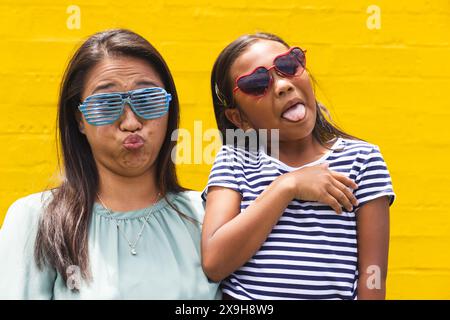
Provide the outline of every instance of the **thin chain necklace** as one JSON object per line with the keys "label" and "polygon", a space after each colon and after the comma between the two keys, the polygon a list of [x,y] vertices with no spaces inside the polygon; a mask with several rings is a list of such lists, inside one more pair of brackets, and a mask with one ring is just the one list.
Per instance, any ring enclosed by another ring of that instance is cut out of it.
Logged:
{"label": "thin chain necklace", "polygon": [[[148,212],[144,217],[141,228],[134,242],[133,243],[126,237],[125,233],[121,230],[117,221],[117,219],[113,218],[114,222],[116,223],[117,229],[122,235],[123,237],[127,242],[130,249],[130,253],[133,255],[137,255],[136,246],[138,242],[142,235],[145,226],[145,222],[149,220],[148,219],[152,213],[154,208],[155,203],[159,200],[160,193],[158,193],[155,200],[152,205],[150,209],[147,208]],[[102,205],[111,217],[113,213],[113,211],[106,206],[102,200],[98,193],[97,192],[97,196]]]}

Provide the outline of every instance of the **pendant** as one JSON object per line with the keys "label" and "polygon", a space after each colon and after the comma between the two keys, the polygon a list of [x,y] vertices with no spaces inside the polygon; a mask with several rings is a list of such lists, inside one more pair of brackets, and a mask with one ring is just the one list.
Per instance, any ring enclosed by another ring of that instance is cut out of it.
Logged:
{"label": "pendant", "polygon": [[137,255],[137,253],[135,249],[136,248],[131,248],[130,252],[131,252],[132,255]]}

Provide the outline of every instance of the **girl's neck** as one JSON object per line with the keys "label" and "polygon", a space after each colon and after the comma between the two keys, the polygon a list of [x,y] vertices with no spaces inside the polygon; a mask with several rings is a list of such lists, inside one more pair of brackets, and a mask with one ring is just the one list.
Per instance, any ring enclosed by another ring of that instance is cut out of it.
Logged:
{"label": "girl's neck", "polygon": [[291,167],[300,167],[307,164],[319,159],[326,153],[328,149],[320,145],[320,144],[311,134],[307,137],[299,140],[291,141],[279,141],[279,160]]}
{"label": "girl's neck", "polygon": [[155,202],[158,196],[159,191],[156,185],[156,177],[154,167],[153,167],[144,174],[136,177],[125,177],[111,171],[98,165],[99,171],[99,189],[98,193],[106,206],[113,211],[131,211],[146,208]]}

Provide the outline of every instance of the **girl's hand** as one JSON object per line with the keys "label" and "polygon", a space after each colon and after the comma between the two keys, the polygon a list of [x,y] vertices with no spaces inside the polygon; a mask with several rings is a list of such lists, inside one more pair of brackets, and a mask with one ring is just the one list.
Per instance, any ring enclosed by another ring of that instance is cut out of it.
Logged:
{"label": "girl's hand", "polygon": [[352,211],[354,206],[358,205],[357,200],[349,188],[354,189],[358,188],[357,184],[352,180],[342,174],[333,171],[328,168],[328,163],[307,167],[285,174],[280,177],[285,180],[284,183],[288,183],[292,192],[293,197],[305,201],[317,201],[328,205],[334,209],[338,214],[342,213],[342,206],[348,211]]}

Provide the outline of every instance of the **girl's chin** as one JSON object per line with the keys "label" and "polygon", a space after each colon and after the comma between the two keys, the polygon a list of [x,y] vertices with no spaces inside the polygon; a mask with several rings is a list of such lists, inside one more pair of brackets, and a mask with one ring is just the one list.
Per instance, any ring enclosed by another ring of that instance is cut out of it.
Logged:
{"label": "girl's chin", "polygon": [[289,142],[301,140],[307,138],[309,138],[312,134],[314,127],[307,129],[300,127],[302,128],[286,128],[286,127],[280,130],[279,141],[282,142]]}

